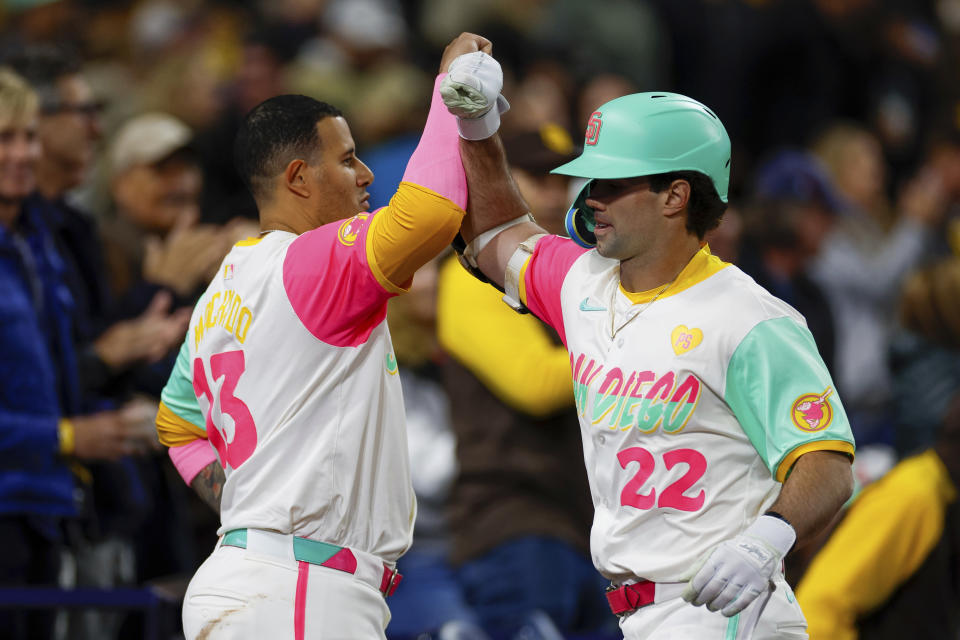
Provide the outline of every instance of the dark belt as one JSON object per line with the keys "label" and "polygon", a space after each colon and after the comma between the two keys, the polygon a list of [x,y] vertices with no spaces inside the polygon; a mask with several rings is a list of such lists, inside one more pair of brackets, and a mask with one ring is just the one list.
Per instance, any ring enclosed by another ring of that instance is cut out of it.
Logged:
{"label": "dark belt", "polygon": [[654,603],[656,588],[656,583],[643,580],[638,582],[626,584],[619,587],[611,587],[607,589],[606,596],[612,612],[618,616],[623,616],[643,607]]}
{"label": "dark belt", "polygon": [[[356,574],[356,560],[352,551],[348,548],[300,537],[293,536],[293,555],[296,560],[346,572],[350,574]],[[392,596],[403,577],[398,571],[389,568],[385,563],[383,569],[383,574],[379,588],[385,597]],[[246,549],[247,547],[247,529],[236,529],[225,533],[221,544]]]}

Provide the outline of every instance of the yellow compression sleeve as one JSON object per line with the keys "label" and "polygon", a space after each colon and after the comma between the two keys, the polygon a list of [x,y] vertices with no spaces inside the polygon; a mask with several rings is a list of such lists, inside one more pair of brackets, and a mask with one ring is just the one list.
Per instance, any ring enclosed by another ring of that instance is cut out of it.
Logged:
{"label": "yellow compression sleeve", "polygon": [[816,556],[798,587],[797,598],[807,618],[810,640],[857,640],[856,619],[882,605],[920,566],[943,534],[945,506],[956,497],[956,491],[940,459],[931,450],[918,456],[904,460],[882,479],[865,489],[823,548]]}
{"label": "yellow compression sleeve", "polygon": [[180,417],[161,401],[156,419],[156,423],[159,441],[165,446],[170,447],[185,445],[199,438],[207,438],[206,432]]}
{"label": "yellow compression sleeve", "polygon": [[478,281],[452,258],[442,265],[439,278],[437,332],[442,347],[468,369],[504,403],[531,416],[542,417],[573,404],[572,385],[568,353],[562,345],[554,344],[545,325],[533,316],[517,314],[502,302],[500,293],[491,286]]}
{"label": "yellow compression sleeve", "polygon": [[416,270],[438,254],[453,240],[465,215],[464,211],[452,201],[422,186],[403,181],[388,205],[374,217],[368,234],[366,247],[368,262],[376,278],[389,292],[400,293],[407,289]]}

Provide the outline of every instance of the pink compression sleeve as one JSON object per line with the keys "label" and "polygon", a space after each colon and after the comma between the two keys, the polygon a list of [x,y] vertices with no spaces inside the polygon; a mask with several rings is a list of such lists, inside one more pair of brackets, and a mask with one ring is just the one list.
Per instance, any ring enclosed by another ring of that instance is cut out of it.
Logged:
{"label": "pink compression sleeve", "polygon": [[449,199],[465,210],[467,206],[467,183],[460,155],[456,117],[449,112],[440,97],[439,86],[446,73],[437,76],[435,82],[429,114],[419,143],[407,164],[403,180],[423,186]]}

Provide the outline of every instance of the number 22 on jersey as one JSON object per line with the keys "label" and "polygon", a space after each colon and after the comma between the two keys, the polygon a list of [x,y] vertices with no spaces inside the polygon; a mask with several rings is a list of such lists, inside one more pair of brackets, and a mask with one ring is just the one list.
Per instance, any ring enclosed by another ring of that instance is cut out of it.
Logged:
{"label": "number 22 on jersey", "polygon": [[705,457],[696,450],[687,448],[670,450],[662,454],[663,463],[668,470],[681,463],[687,465],[687,472],[661,491],[658,498],[656,488],[651,487],[647,493],[639,493],[654,471],[657,463],[653,453],[642,447],[631,447],[618,452],[617,459],[625,471],[631,463],[637,463],[639,467],[633,478],[627,482],[621,493],[620,505],[645,510],[655,507],[670,508],[690,512],[699,510],[704,505],[705,495],[702,488],[696,496],[684,495],[706,472],[707,464]]}
{"label": "number 22 on jersey", "polygon": [[213,418],[214,408],[214,399],[202,357],[196,357],[194,361],[193,374],[193,388],[198,399],[205,395],[209,405],[206,413],[205,424],[208,438],[217,451],[223,465],[236,469],[251,456],[257,445],[257,433],[255,423],[247,405],[241,400],[233,395],[240,377],[245,372],[245,359],[242,349],[214,354],[210,358],[210,368],[213,384],[222,377],[223,382],[219,389],[219,396],[220,413],[230,416],[234,425],[233,438],[228,442],[226,433],[222,424],[216,424]]}

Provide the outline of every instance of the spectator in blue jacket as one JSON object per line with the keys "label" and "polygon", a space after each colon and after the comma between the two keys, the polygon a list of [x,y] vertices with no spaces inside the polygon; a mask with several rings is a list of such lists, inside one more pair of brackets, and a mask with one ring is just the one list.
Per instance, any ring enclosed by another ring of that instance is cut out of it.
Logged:
{"label": "spectator in blue jacket", "polygon": [[[137,383],[153,376],[154,365],[182,342],[192,305],[170,310],[176,298],[171,291],[157,287],[130,295],[135,304],[113,297],[104,260],[104,248],[97,219],[78,202],[74,192],[87,182],[101,146],[100,102],[84,74],[81,58],[63,46],[36,44],[17,51],[5,63],[30,84],[39,97],[38,135],[44,151],[37,165],[37,190],[21,205],[37,213],[54,240],[55,248],[64,265],[65,283],[73,300],[72,328],[80,381],[82,413],[111,409],[142,392]],[[85,511],[70,536],[75,586],[105,588],[126,586],[163,575],[192,571],[196,563],[192,537],[181,534],[190,527],[179,514],[189,514],[191,494],[173,474],[168,457],[158,451],[153,455],[87,464],[83,483]],[[113,630],[123,622],[123,613],[98,611],[71,611],[66,623],[67,635],[75,640],[115,637]],[[140,314],[121,320],[118,310],[131,307]],[[144,310],[135,306],[139,297]]]}
{"label": "spectator in blue jacket", "polygon": [[[0,586],[56,584],[64,522],[78,512],[69,464],[71,459],[112,459],[138,451],[147,443],[149,418],[133,407],[80,416],[80,390],[70,322],[72,299],[64,283],[63,263],[54,249],[53,239],[35,210],[24,203],[36,185],[36,166],[42,150],[37,133],[37,97],[18,75],[0,68],[0,549]],[[17,612],[0,615],[0,638],[50,637],[51,616],[43,612],[32,614]]]}
{"label": "spectator in blue jacket", "polygon": [[130,370],[135,366],[159,360],[182,341],[192,305],[170,312],[175,299],[172,292],[157,288],[145,295],[144,310],[134,318],[118,321],[117,309],[129,305],[113,299],[109,287],[99,226],[93,215],[76,204],[70,193],[86,183],[98,151],[102,133],[99,115],[102,106],[84,75],[80,58],[64,48],[51,45],[35,45],[23,49],[6,61],[9,66],[29,83],[38,96],[40,112],[38,134],[44,151],[37,165],[37,189],[32,196],[45,224],[54,237],[56,248],[66,267],[66,283],[74,300],[74,332],[85,410],[104,407],[98,401],[105,396],[116,399],[130,393]]}

